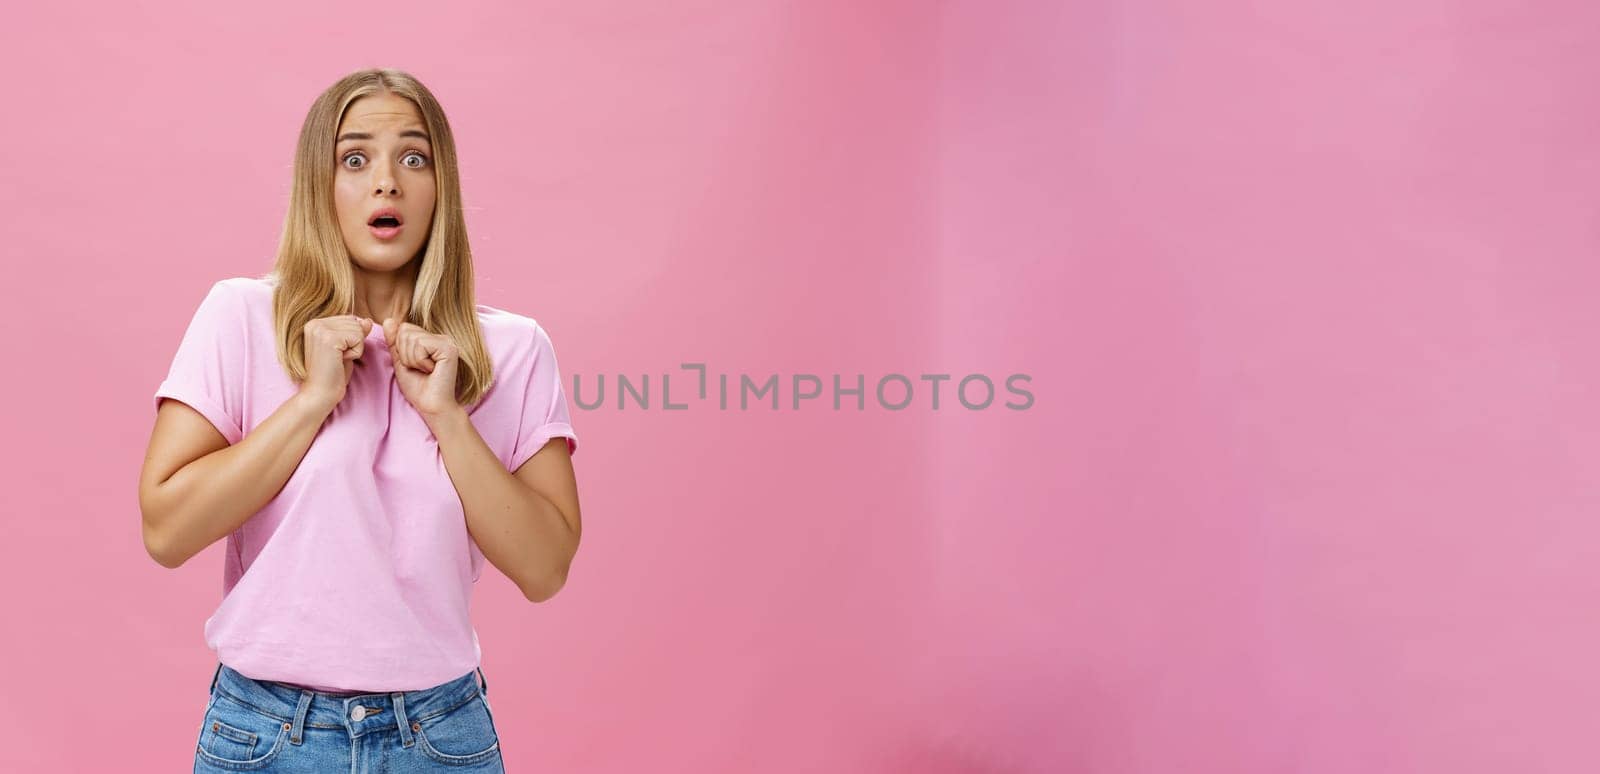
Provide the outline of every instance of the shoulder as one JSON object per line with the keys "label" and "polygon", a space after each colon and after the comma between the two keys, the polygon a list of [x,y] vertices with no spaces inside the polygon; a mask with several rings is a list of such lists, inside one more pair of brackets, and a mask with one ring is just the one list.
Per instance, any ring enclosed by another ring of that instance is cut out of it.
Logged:
{"label": "shoulder", "polygon": [[207,317],[216,323],[237,323],[237,327],[230,325],[231,330],[242,332],[252,329],[264,322],[270,326],[272,315],[274,283],[269,278],[240,276],[216,280],[209,289],[202,305]]}
{"label": "shoulder", "polygon": [[270,309],[274,284],[270,279],[262,277],[237,276],[216,280],[208,291],[206,300],[236,308],[257,308],[264,304]]}
{"label": "shoulder", "polygon": [[219,280],[215,283],[215,287],[222,288],[236,298],[246,303],[255,304],[264,302],[270,304],[275,286],[275,281],[268,277],[237,276]]}
{"label": "shoulder", "polygon": [[213,281],[206,291],[194,313],[191,327],[199,326],[221,333],[235,333],[244,330],[245,326],[241,324],[258,315],[263,308],[270,317],[271,309],[271,288],[260,279],[249,277],[231,277]]}
{"label": "shoulder", "polygon": [[476,310],[485,343],[497,360],[524,361],[537,359],[539,352],[553,348],[548,335],[536,318],[508,310],[477,303]]}

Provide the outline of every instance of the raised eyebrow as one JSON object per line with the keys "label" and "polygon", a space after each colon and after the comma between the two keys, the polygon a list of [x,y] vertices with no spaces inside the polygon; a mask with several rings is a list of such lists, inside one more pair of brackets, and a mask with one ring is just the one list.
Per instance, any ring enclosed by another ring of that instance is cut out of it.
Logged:
{"label": "raised eyebrow", "polygon": [[[373,140],[373,134],[362,132],[348,132],[338,137],[336,144],[356,140]],[[413,129],[401,131],[398,136],[403,138],[408,137],[412,137],[419,138],[431,144],[431,139],[427,133],[421,130]]]}

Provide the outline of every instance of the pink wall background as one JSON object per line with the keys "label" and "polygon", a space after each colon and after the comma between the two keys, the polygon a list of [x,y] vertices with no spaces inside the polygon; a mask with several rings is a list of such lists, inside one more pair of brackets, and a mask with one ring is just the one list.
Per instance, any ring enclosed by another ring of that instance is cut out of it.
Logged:
{"label": "pink wall background", "polygon": [[242,10],[204,4],[29,7],[0,33],[8,96],[0,206],[11,297],[0,579],[6,586],[0,770],[187,771],[214,662],[200,628],[220,597],[221,544],[170,571],[142,552],[135,484],[153,418],[148,406],[190,314],[211,281],[268,269],[287,199],[294,135],[312,98],[345,71],[375,64],[411,70],[438,94],[457,132],[482,301],[541,319],[571,375],[659,374],[702,360],[716,375],[1031,374],[1032,409],[965,411],[945,386],[940,409],[832,411],[826,399],[799,410],[574,410],[586,538],[566,590],[532,606],[494,569],[485,573],[473,606],[509,771],[581,772],[1586,772],[1600,685],[1595,457],[1596,226],[1595,10],[1577,3],[963,3],[480,3],[331,9],[300,1]]}

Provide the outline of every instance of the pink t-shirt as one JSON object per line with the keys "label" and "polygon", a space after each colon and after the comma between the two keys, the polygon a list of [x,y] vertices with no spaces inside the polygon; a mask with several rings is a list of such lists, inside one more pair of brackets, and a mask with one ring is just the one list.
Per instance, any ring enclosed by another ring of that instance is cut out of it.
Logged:
{"label": "pink t-shirt", "polygon": [[[472,589],[486,561],[467,531],[463,507],[432,432],[399,390],[381,325],[374,325],[340,404],[332,411],[282,491],[227,538],[221,603],[204,627],[206,640],[221,662],[247,676],[333,691],[398,691],[431,687],[466,674],[480,665],[481,650],[468,613]],[[215,282],[194,314],[154,400],[177,399],[204,415],[230,443],[237,443],[298,390],[275,356],[271,279],[236,277]],[[571,453],[577,446],[552,342],[533,318],[478,304],[475,310],[493,363],[493,387],[468,411],[472,425],[509,471],[514,471],[554,436],[565,436]]]}

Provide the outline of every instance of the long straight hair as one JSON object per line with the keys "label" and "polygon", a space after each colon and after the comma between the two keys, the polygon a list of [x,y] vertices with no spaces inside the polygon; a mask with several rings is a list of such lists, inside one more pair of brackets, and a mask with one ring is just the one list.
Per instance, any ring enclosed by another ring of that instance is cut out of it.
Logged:
{"label": "long straight hair", "polygon": [[333,199],[336,132],[350,104],[362,97],[387,91],[410,100],[417,106],[431,139],[437,196],[429,235],[423,247],[410,306],[405,320],[430,332],[449,336],[459,351],[456,390],[457,402],[468,406],[478,401],[493,383],[492,366],[477,317],[471,254],[462,209],[457,152],[445,113],[430,91],[410,74],[389,67],[358,70],[338,80],[315,100],[302,124],[295,157],[291,195],[273,270],[266,277],[275,283],[273,302],[277,356],[297,385],[306,378],[304,326],[311,319],[354,313],[353,262],[338,227]]}

